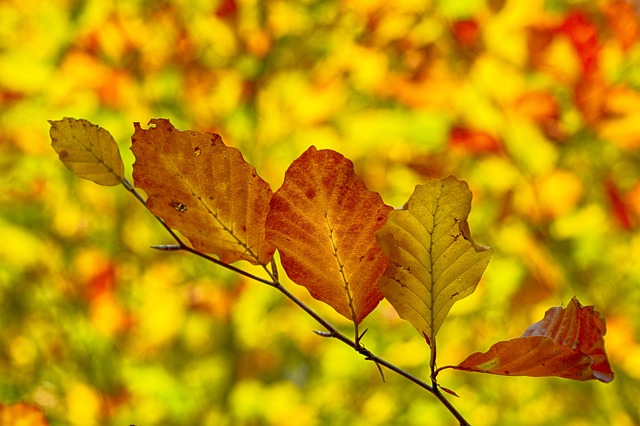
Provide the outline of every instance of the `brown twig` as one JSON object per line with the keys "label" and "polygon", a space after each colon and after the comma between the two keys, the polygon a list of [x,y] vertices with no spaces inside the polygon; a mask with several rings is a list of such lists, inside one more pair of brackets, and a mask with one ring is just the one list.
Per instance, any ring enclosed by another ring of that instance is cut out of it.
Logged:
{"label": "brown twig", "polygon": [[279,280],[277,268],[275,261],[270,262],[271,271],[265,264],[263,267],[270,279],[263,278],[221,261],[197,250],[185,244],[182,240],[163,220],[148,209],[145,199],[128,180],[124,179],[122,183],[126,190],[133,194],[136,199],[142,203],[167,231],[177,244],[151,246],[155,249],[167,251],[186,251],[240,275],[274,288],[295,304],[322,326],[326,331],[313,330],[315,333],[322,337],[337,339],[352,348],[367,360],[374,362],[379,370],[384,382],[384,376],[381,367],[388,369],[410,381],[434,395],[457,420],[461,426],[466,426],[470,425],[451,403],[447,400],[439,389],[435,377],[439,370],[435,368],[435,358],[430,362],[432,386],[417,377],[373,353],[361,344],[360,340],[367,330],[358,336],[356,327],[356,341],[352,340],[342,333],[330,323],[284,287]]}

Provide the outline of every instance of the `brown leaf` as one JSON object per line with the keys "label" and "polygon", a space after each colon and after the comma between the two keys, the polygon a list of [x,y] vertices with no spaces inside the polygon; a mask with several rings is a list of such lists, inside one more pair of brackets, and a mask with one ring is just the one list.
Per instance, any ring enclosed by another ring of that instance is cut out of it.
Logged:
{"label": "brown leaf", "polygon": [[134,124],[135,132],[132,138],[132,150],[136,158],[133,170],[134,183],[148,194],[147,205],[152,212],[189,239],[196,250],[217,255],[224,262],[230,263],[239,260],[246,260],[254,264],[267,264],[273,256],[274,247],[265,240],[265,221],[272,193],[268,184],[257,175],[255,168],[246,162],[239,150],[226,146],[218,134],[176,130],[167,119],[151,119],[153,126],[146,130],[141,128],[139,123]]}
{"label": "brown leaf", "polygon": [[291,280],[307,288],[313,297],[330,305],[339,313],[358,324],[377,306],[382,296],[376,284],[389,262],[375,242],[375,232],[385,223],[391,207],[384,204],[379,194],[368,190],[365,185],[355,174],[352,162],[337,152],[330,150],[317,150],[312,146],[291,164],[285,175],[284,184],[274,193],[267,221],[267,239],[277,247],[281,255],[283,266]]}
{"label": "brown leaf", "polygon": [[582,307],[577,299],[573,298],[567,308],[555,307],[548,310],[542,320],[530,326],[520,338],[495,343],[486,353],[474,353],[453,369],[503,375],[542,377],[549,376],[556,376],[576,380],[587,380],[596,379],[606,383],[613,381],[613,373],[610,368],[604,346],[605,323],[593,306]]}

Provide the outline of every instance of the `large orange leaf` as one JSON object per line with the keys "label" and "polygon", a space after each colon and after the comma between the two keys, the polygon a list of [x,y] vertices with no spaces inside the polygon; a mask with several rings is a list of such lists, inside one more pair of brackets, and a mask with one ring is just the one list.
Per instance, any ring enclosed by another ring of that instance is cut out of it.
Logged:
{"label": "large orange leaf", "polygon": [[265,240],[265,221],[272,193],[268,184],[257,175],[255,168],[246,162],[239,150],[226,146],[218,134],[176,130],[167,119],[152,119],[150,129],[142,129],[139,123],[134,124],[135,132],[132,138],[132,150],[136,158],[133,168],[133,175],[136,186],[142,188],[148,195],[147,206],[157,216],[161,218],[170,226],[185,235],[197,250],[217,255],[224,262],[230,263],[239,260],[246,260],[254,264],[267,264],[273,256],[274,247]]}
{"label": "large orange leaf", "polygon": [[575,297],[566,308],[555,307],[548,310],[542,320],[530,326],[520,338],[496,343],[485,353],[474,353],[453,369],[503,375],[540,377],[547,376],[556,376],[576,380],[585,380],[596,379],[606,383],[614,380],[605,350],[603,337],[606,331],[605,321],[592,306],[583,307]]}
{"label": "large orange leaf", "polygon": [[281,255],[283,267],[292,280],[308,289],[313,297],[330,305],[339,313],[358,324],[374,309],[383,297],[376,284],[389,262],[375,242],[375,233],[385,222],[391,207],[384,204],[379,194],[368,190],[365,185],[355,174],[352,162],[337,152],[330,150],[317,150],[312,146],[291,164],[285,175],[284,184],[274,193],[267,221],[267,239],[277,247]]}
{"label": "large orange leaf", "polygon": [[377,239],[383,251],[390,259],[389,265],[379,285],[383,293],[401,317],[411,322],[427,340],[430,345],[454,303],[473,293],[490,259],[493,249],[473,243],[467,221],[471,206],[471,193],[466,183],[451,177],[440,180],[433,180],[423,185],[418,185],[403,209],[391,212],[385,225],[377,234]]}
{"label": "large orange leaf", "polygon": [[58,121],[50,120],[51,127],[50,134],[53,149],[57,152],[61,161],[73,172],[79,177],[90,180],[100,185],[113,186],[123,182],[124,178],[124,167],[117,144],[110,133],[106,130],[83,119],[64,118]]}

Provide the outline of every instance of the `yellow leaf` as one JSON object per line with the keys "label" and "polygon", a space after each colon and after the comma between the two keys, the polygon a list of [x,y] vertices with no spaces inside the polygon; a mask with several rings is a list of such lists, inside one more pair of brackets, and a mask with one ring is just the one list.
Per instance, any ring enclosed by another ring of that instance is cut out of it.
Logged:
{"label": "yellow leaf", "polygon": [[376,235],[378,243],[390,261],[385,273],[379,283],[381,291],[402,318],[411,322],[426,339],[430,345],[454,303],[473,293],[489,261],[493,250],[488,247],[475,244],[471,237],[467,221],[471,206],[471,194],[466,183],[451,177],[440,180],[433,180],[423,185],[418,185],[403,209],[390,212],[386,223]]}
{"label": "yellow leaf", "polygon": [[75,174],[79,177],[90,180],[100,185],[113,186],[121,183],[124,179],[124,167],[117,144],[108,131],[83,119],[64,118],[58,121],[50,120],[51,127],[50,134],[53,149],[57,152],[61,161]]}
{"label": "yellow leaf", "polygon": [[224,262],[229,263],[239,260],[246,260],[253,264],[267,264],[271,259],[275,248],[265,240],[265,222],[272,193],[268,184],[257,175],[255,168],[246,162],[239,150],[226,146],[218,134],[176,130],[167,119],[151,119],[152,127],[145,130],[136,122],[131,148],[136,158],[133,170],[134,183],[148,194],[147,207],[170,226],[185,235],[197,250],[217,255]]}

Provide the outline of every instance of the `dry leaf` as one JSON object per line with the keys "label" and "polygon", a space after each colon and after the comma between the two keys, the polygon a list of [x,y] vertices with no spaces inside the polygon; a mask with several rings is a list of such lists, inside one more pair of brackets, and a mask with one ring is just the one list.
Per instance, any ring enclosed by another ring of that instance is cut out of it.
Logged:
{"label": "dry leaf", "polygon": [[176,130],[167,119],[152,119],[150,129],[142,129],[139,123],[135,123],[132,150],[136,158],[133,170],[134,183],[148,194],[147,206],[157,216],[161,218],[170,226],[185,235],[197,250],[217,255],[224,262],[229,263],[239,260],[246,260],[254,264],[267,264],[273,256],[274,247],[265,240],[265,221],[272,193],[268,184],[257,175],[255,168],[246,162],[239,150],[226,146],[218,134]]}
{"label": "dry leaf", "polygon": [[471,237],[467,221],[471,206],[471,194],[466,183],[451,177],[440,180],[433,180],[416,188],[403,209],[391,212],[385,225],[377,234],[377,240],[383,251],[390,259],[389,265],[379,285],[384,295],[394,307],[400,316],[413,324],[424,337],[430,345],[454,303],[473,293],[491,257],[492,249],[475,244]]}
{"label": "dry leaf", "polygon": [[496,343],[486,352],[472,354],[454,369],[502,375],[542,377],[547,376],[556,376],[576,380],[587,380],[596,379],[607,383],[613,380],[613,373],[610,368],[604,346],[605,323],[593,306],[582,307],[576,298],[573,298],[567,308],[555,307],[548,310],[542,320],[530,326],[520,338]]}
{"label": "dry leaf", "polygon": [[273,196],[267,222],[267,239],[279,249],[284,268],[291,280],[307,288],[313,297],[330,305],[342,315],[358,324],[374,309],[382,298],[376,283],[384,271],[388,261],[375,242],[375,232],[385,223],[390,207],[385,205],[378,193],[369,191],[353,170],[353,163],[337,152],[329,150],[317,150],[312,146],[291,164],[286,173],[283,185]]}
{"label": "dry leaf", "polygon": [[58,154],[61,161],[75,174],[79,177],[90,180],[100,185],[113,186],[123,182],[124,178],[124,167],[117,144],[108,131],[83,119],[64,118],[58,121],[50,120],[51,127],[50,131],[51,145]]}

